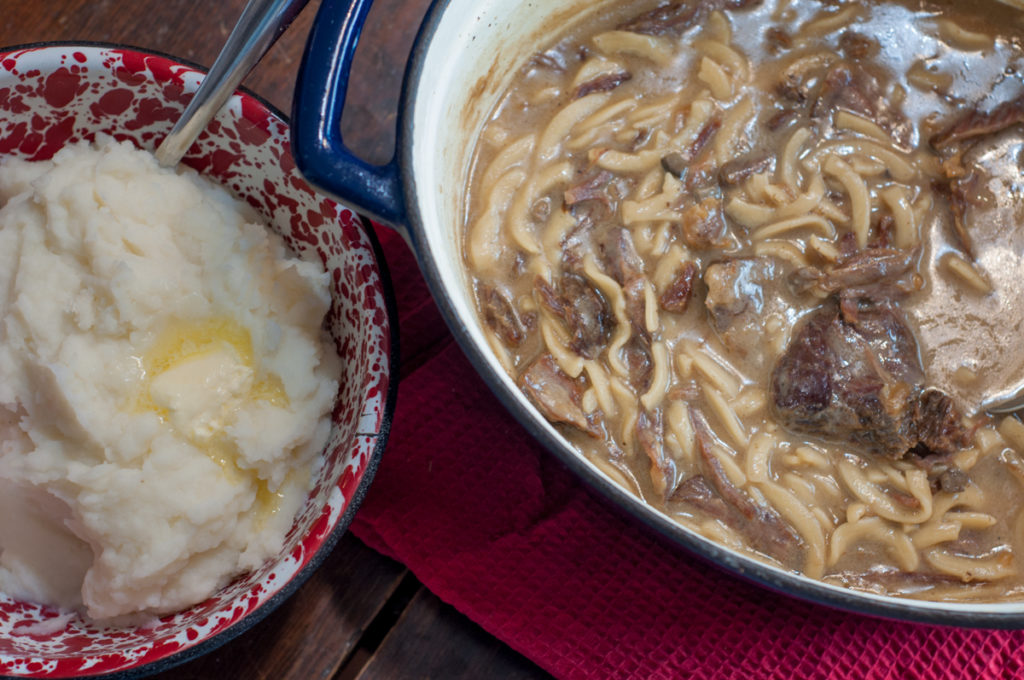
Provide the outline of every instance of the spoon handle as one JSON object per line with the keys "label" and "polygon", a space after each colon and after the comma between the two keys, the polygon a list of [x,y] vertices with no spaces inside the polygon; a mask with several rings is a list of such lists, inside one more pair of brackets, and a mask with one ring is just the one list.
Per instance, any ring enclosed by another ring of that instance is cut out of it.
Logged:
{"label": "spoon handle", "polygon": [[309,0],[250,0],[246,6],[207,76],[202,81],[195,95],[171,131],[154,152],[161,166],[172,167],[178,163],[204,128],[234,92],[243,79],[274,43]]}

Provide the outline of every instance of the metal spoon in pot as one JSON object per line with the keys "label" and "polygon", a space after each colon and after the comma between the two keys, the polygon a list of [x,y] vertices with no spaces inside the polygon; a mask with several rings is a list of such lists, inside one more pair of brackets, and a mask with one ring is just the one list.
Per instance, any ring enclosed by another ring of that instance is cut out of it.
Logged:
{"label": "metal spoon in pot", "polygon": [[1006,396],[1001,396],[985,401],[981,406],[981,410],[994,415],[1007,414],[1022,411],[1024,411],[1024,388],[1020,388],[1017,392]]}
{"label": "metal spoon in pot", "polygon": [[201,132],[234,92],[243,79],[269,49],[306,4],[308,0],[250,0],[209,72],[200,85],[195,95],[171,131],[154,152],[159,163],[166,167],[176,166]]}

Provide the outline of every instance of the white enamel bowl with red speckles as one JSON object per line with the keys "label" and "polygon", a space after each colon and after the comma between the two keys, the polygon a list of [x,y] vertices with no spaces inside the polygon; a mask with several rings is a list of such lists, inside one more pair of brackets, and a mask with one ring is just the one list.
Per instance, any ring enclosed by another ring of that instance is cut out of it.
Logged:
{"label": "white enamel bowl with red speckles", "polygon": [[[255,97],[237,94],[211,124],[183,161],[253,205],[296,252],[318,256],[332,274],[332,303],[327,324],[344,362],[330,440],[316,471],[315,484],[286,541],[282,555],[259,570],[238,579],[209,600],[143,628],[105,629],[39,606],[0,595],[0,676],[43,678],[107,676],[132,677],[162,670],[209,650],[252,625],[298,586],[330,549],[346,527],[372,475],[386,438],[393,402],[390,290],[378,261],[376,245],[354,213],[314,193],[296,171],[290,153],[288,124]],[[203,73],[163,56],[107,46],[43,45],[0,52],[0,154],[45,160],[66,144],[106,133],[151,150],[163,138],[197,87]]]}

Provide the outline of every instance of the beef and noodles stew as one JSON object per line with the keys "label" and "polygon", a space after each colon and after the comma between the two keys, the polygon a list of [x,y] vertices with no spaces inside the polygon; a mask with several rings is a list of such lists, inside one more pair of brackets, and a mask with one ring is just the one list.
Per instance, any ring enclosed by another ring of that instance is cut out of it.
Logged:
{"label": "beef and noodles stew", "polygon": [[1024,304],[1021,151],[1024,145],[1024,50],[1015,29],[1024,26],[1020,13],[1003,5],[870,3],[805,0],[706,0],[696,4],[635,5],[595,14],[527,62],[482,132],[468,195],[463,250],[483,326],[497,356],[538,411],[595,465],[656,509],[713,541],[815,579],[873,592],[937,600],[990,600],[1024,596],[1024,425],[1012,417],[990,417],[979,407],[983,398],[1009,390],[1024,374]]}

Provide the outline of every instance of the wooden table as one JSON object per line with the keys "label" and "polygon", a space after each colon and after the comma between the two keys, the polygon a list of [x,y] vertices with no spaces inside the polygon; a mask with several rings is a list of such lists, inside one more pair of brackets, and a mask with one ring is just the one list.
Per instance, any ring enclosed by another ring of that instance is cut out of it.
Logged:
{"label": "wooden table", "polygon": [[[405,567],[373,551],[347,534],[322,566],[298,592],[253,629],[210,654],[159,675],[162,680],[186,678],[227,680],[265,678],[276,680],[434,678],[544,678],[544,672],[435,597],[416,580]],[[206,66],[211,65],[244,5],[246,0],[48,0],[44,2],[0,1],[0,46],[59,40],[114,42],[156,50]],[[389,159],[393,145],[395,112],[402,70],[416,29],[429,0],[376,0],[357,56],[343,129],[350,146],[372,162]],[[313,1],[244,83],[284,112],[290,113],[293,86],[308,31],[319,3]]]}

